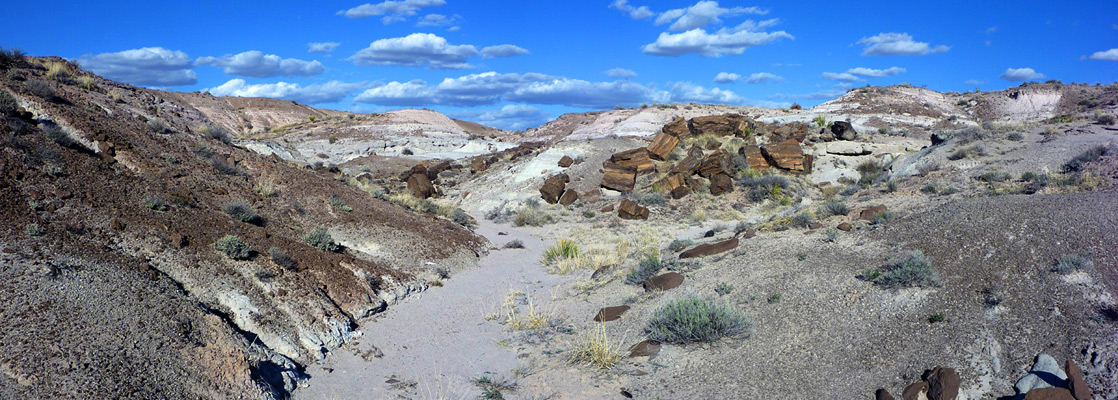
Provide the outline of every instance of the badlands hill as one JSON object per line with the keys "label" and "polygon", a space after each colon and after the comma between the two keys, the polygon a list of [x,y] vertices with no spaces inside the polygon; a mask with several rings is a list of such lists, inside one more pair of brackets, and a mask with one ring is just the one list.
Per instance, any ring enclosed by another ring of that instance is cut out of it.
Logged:
{"label": "badlands hill", "polygon": [[[1030,84],[997,92],[941,93],[913,86],[864,87],[807,110],[679,104],[568,114],[535,129],[511,132],[453,119],[428,109],[362,114],[324,110],[273,99],[229,98],[137,88],[93,76],[58,58],[31,58],[5,53],[0,58],[0,210],[6,222],[0,232],[0,343],[0,398],[55,398],[870,398],[880,388],[900,398],[969,399],[1037,396],[1046,380],[1060,396],[1086,387],[1097,399],[1118,397],[1118,229],[1117,86]],[[741,317],[725,336],[666,338],[656,326],[664,306],[696,298]]]}

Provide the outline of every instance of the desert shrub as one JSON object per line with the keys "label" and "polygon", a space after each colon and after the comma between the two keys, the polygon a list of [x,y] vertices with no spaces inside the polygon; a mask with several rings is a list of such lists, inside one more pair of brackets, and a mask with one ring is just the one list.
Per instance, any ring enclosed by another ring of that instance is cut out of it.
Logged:
{"label": "desert shrub", "polygon": [[549,264],[560,259],[569,259],[577,257],[581,252],[581,250],[577,244],[570,240],[566,239],[559,239],[555,244],[548,247],[543,254],[543,261],[548,264]]}
{"label": "desert shrub", "polygon": [[52,122],[45,121],[40,125],[45,136],[50,140],[64,147],[71,148],[75,147],[77,144],[60,126]]}
{"label": "desert shrub", "polygon": [[625,279],[625,284],[638,285],[656,275],[666,265],[661,260],[658,254],[654,253],[647,253],[641,258],[639,262],[627,275]]}
{"label": "desert shrub", "polygon": [[1112,114],[1104,113],[1100,112],[1096,112],[1095,119],[1097,124],[1106,125],[1114,125],[1116,122],[1116,117]]}
{"label": "desert shrub", "polygon": [[228,257],[235,260],[246,260],[251,258],[253,250],[250,246],[236,235],[225,235],[214,243],[213,242],[213,247],[217,250],[223,253]]}
{"label": "desert shrub", "polygon": [[224,204],[221,209],[224,212],[232,218],[239,221],[255,224],[260,222],[261,218],[257,215],[249,204],[244,201],[235,201]]}
{"label": "desert shrub", "polygon": [[927,260],[922,251],[915,250],[902,253],[889,258],[887,265],[878,270],[866,271],[860,278],[886,288],[940,286],[938,277],[929,260]]}
{"label": "desert shrub", "polygon": [[274,181],[270,179],[266,178],[257,182],[255,186],[256,191],[263,197],[267,198],[275,196],[277,192],[277,189]]}
{"label": "desert shrub", "polygon": [[48,101],[56,101],[57,97],[53,88],[51,88],[49,84],[40,80],[32,79],[25,82],[24,86],[28,91],[38,97]]}
{"label": "desert shrub", "polygon": [[32,223],[25,226],[25,233],[27,236],[34,237],[41,236],[45,234],[45,230],[36,223]]}
{"label": "desert shrub", "polygon": [[827,123],[826,116],[821,114],[821,115],[816,116],[813,120],[813,121],[819,128],[823,128],[827,126]]}
{"label": "desert shrub", "polygon": [[950,160],[959,160],[970,157],[975,157],[987,155],[984,149],[981,145],[974,145],[972,146],[958,149],[954,152],[948,155],[947,158]]}
{"label": "desert shrub", "polygon": [[24,60],[25,55],[20,49],[14,48],[8,49],[0,48],[0,66],[10,66]]}
{"label": "desert shrub", "polygon": [[861,186],[855,184],[851,184],[843,187],[838,193],[842,196],[851,196],[858,193],[862,189]]}
{"label": "desert shrub", "polygon": [[582,335],[570,349],[568,355],[568,363],[587,366],[599,370],[608,370],[620,363],[624,359],[621,350],[621,343],[609,340],[603,325],[598,325]]}
{"label": "desert shrub", "polygon": [[874,214],[872,224],[878,225],[886,223],[894,219],[894,215],[892,211],[886,210]]}
{"label": "desert shrub", "polygon": [[51,62],[46,65],[47,69],[45,76],[49,79],[63,83],[67,83],[71,82],[71,72],[66,64],[59,62]]}
{"label": "desert shrub", "polygon": [[153,118],[148,120],[146,124],[149,129],[150,130],[155,133],[162,134],[167,134],[175,132],[167,123],[162,120],[157,118]]}
{"label": "desert shrub", "polygon": [[201,128],[200,132],[205,136],[214,139],[218,140],[225,143],[230,143],[232,139],[228,131],[221,127],[217,126],[210,125],[206,125]]}
{"label": "desert shrub", "polygon": [[158,197],[153,195],[149,195],[142,198],[140,203],[146,208],[157,211],[165,211],[169,209],[168,205],[162,200]]}
{"label": "desert shrub", "polygon": [[83,75],[77,78],[79,84],[84,88],[88,90],[92,90],[94,83],[94,77],[87,75]]}
{"label": "desert shrub", "polygon": [[588,219],[593,218],[596,216],[595,212],[591,210],[587,210],[582,213],[583,217]]}
{"label": "desert shrub", "polygon": [[1093,266],[1090,254],[1066,254],[1059,257],[1054,265],[1050,270],[1059,274],[1067,274]]}
{"label": "desert shrub", "polygon": [[929,323],[935,323],[942,322],[946,321],[946,314],[942,312],[938,312],[933,314],[928,318]]}
{"label": "desert shrub", "polygon": [[1050,176],[1046,174],[1039,174],[1030,171],[1022,174],[1021,180],[1027,182],[1025,189],[1025,193],[1036,193],[1049,185],[1050,181]]}
{"label": "desert shrub", "polygon": [[514,239],[506,243],[503,247],[506,249],[521,249],[525,248],[525,247],[522,240],[518,239]]}
{"label": "desert shrub", "polygon": [[1020,133],[1015,132],[1007,135],[1007,139],[1013,141],[1020,141],[1024,140],[1024,136]]}
{"label": "desert shrub", "polygon": [[895,192],[898,188],[898,183],[895,179],[890,179],[885,182],[887,192],[891,192],[889,193]]}
{"label": "desert shrub", "polygon": [[345,201],[336,195],[331,195],[327,200],[328,204],[335,209],[341,211],[348,212],[352,212],[353,208],[344,202]]}
{"label": "desert shrub", "polygon": [[403,155],[414,155],[414,152],[409,148],[404,148],[401,153]]}
{"label": "desert shrub", "polygon": [[870,185],[879,181],[885,174],[884,166],[876,160],[868,160],[861,163],[856,167],[860,175],[859,184],[864,185]]}
{"label": "desert shrub", "polygon": [[293,259],[283,250],[277,247],[271,247],[269,250],[270,260],[278,266],[287,270],[297,270],[298,262]]}
{"label": "desert shrub", "polygon": [[734,288],[731,284],[724,282],[720,282],[714,289],[715,292],[721,296],[727,295],[732,292]]}
{"label": "desert shrub", "polygon": [[690,246],[694,243],[692,239],[674,239],[668,246],[668,250],[675,252],[681,251],[686,248]]}
{"label": "desert shrub", "polygon": [[1005,298],[1004,290],[1001,284],[994,284],[983,289],[984,303],[989,307],[994,307],[1002,303]]}
{"label": "desert shrub", "polygon": [[1102,157],[1108,154],[1109,150],[1108,146],[1098,145],[1087,150],[1067,162],[1063,166],[1063,172],[1079,172],[1085,170],[1087,164],[1091,162],[1098,161]]}
{"label": "desert shrub", "polygon": [[324,227],[317,227],[303,235],[301,239],[308,244],[319,249],[331,252],[335,252],[340,249],[340,245],[338,245]]}
{"label": "desert shrub", "polygon": [[832,243],[836,242],[840,234],[838,230],[832,228],[828,228],[824,233],[824,242]]}
{"label": "desert shrub", "polygon": [[8,91],[4,90],[0,90],[0,116],[11,115],[15,113],[18,109],[19,105],[17,101]]}
{"label": "desert shrub", "polygon": [[821,209],[823,217],[835,215],[848,215],[850,211],[848,206],[840,200],[836,199],[833,199],[826,201]]}
{"label": "desert shrub", "polygon": [[791,226],[802,228],[808,228],[811,223],[814,222],[814,219],[810,213],[806,212],[801,212],[794,215],[789,222]]}
{"label": "desert shrub", "polygon": [[691,342],[711,342],[723,337],[749,333],[751,322],[749,317],[729,304],[713,298],[694,294],[687,294],[680,297],[666,301],[654,311],[646,329],[649,339],[666,343],[681,344]]}
{"label": "desert shrub", "polygon": [[514,226],[542,226],[554,221],[553,217],[545,212],[537,208],[529,206],[523,206],[515,214],[513,222]]}
{"label": "desert shrub", "polygon": [[781,197],[783,190],[789,187],[790,181],[786,177],[770,174],[754,176],[748,174],[738,180],[739,185],[747,192],[747,198],[753,202],[761,202],[771,197],[776,198]]}
{"label": "desert shrub", "polygon": [[931,182],[925,185],[921,188],[921,192],[928,194],[937,195],[948,195],[953,194],[958,192],[958,189],[953,186],[948,185],[942,182],[936,181],[938,182]]}
{"label": "desert shrub", "polygon": [[662,195],[658,193],[649,193],[642,196],[639,202],[644,205],[649,206],[658,205],[662,205],[666,203],[666,199]]}
{"label": "desert shrub", "polygon": [[449,218],[454,222],[464,227],[470,228],[474,225],[472,220],[468,214],[463,210],[459,208],[455,208],[451,213]]}
{"label": "desert shrub", "polygon": [[998,182],[1004,182],[1010,179],[1011,175],[1007,173],[995,171],[991,171],[975,177],[976,180],[983,182],[991,183]]}
{"label": "desert shrub", "polygon": [[793,103],[790,107],[791,110],[801,110],[804,108],[798,103]]}
{"label": "desert shrub", "polygon": [[237,176],[242,174],[242,171],[238,168],[226,162],[220,158],[210,158],[211,165],[218,171],[224,174],[229,175]]}

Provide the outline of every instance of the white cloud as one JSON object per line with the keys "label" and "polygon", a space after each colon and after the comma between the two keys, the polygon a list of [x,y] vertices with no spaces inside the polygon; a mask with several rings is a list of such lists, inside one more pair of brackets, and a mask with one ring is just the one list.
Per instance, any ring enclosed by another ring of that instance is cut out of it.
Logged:
{"label": "white cloud", "polygon": [[549,81],[555,79],[555,77],[537,73],[528,73],[522,74],[512,73],[500,74],[491,71],[486,73],[465,75],[457,78],[445,78],[435,88],[436,92],[432,94],[432,103],[465,106],[472,106],[486,104],[496,104],[506,94],[530,83]]}
{"label": "white cloud", "polygon": [[837,88],[802,94],[775,94],[769,97],[770,99],[791,100],[797,99],[812,100],[830,100],[841,96],[846,93],[846,89]]}
{"label": "white cloud", "polygon": [[461,20],[461,16],[456,14],[449,17],[441,14],[427,14],[415,24],[417,27],[436,26],[448,26],[456,24],[457,22]]}
{"label": "white cloud", "polygon": [[657,40],[653,43],[642,46],[642,51],[647,54],[666,56],[678,56],[686,54],[697,54],[707,57],[718,57],[724,54],[742,54],[747,48],[765,44],[784,38],[795,39],[785,31],[765,32],[760,30],[776,24],[777,20],[773,19],[758,23],[748,20],[734,28],[730,29],[724,28],[712,33],[702,29],[695,29],[680,33],[674,34],[664,32],[660,34]]}
{"label": "white cloud", "polygon": [[520,87],[504,96],[507,100],[526,103],[566,105],[575,107],[599,109],[611,108],[615,106],[634,106],[641,103],[660,102],[667,102],[671,96],[665,92],[658,91],[644,85],[625,81],[605,82],[591,82],[582,80],[560,77],[543,82],[534,82]]}
{"label": "white cloud", "polygon": [[414,33],[405,37],[382,39],[372,42],[370,46],[357,52],[348,59],[358,65],[388,65],[411,66],[426,66],[433,69],[453,69],[472,68],[465,60],[479,54],[476,48],[471,45],[451,45],[443,38],[433,34],[425,33]]}
{"label": "white cloud", "polygon": [[276,55],[270,54],[266,55],[259,51],[247,51],[234,55],[226,55],[219,57],[201,57],[196,60],[196,65],[209,65],[222,68],[226,74],[248,77],[260,78],[280,75],[287,76],[310,76],[322,73],[326,70],[319,61],[307,61],[295,59],[284,59]]}
{"label": "white cloud", "polygon": [[999,78],[1008,81],[1023,81],[1041,79],[1045,77],[1045,75],[1037,72],[1030,68],[1007,68],[1007,70],[999,76]]}
{"label": "white cloud", "polygon": [[308,48],[308,52],[329,53],[336,49],[341,43],[335,42],[311,42],[307,44]]}
{"label": "white cloud", "polygon": [[760,73],[753,73],[746,79],[746,83],[755,84],[769,81],[778,82],[783,80],[783,78],[771,73],[762,72]]}
{"label": "white cloud", "polygon": [[1089,59],[1096,60],[1101,60],[1118,61],[1118,48],[1113,48],[1108,50],[1096,52],[1089,56]]}
{"label": "white cloud", "polygon": [[404,83],[394,81],[378,87],[368,89],[355,97],[353,101],[383,105],[394,106],[418,106],[430,104],[435,104],[436,91],[421,80],[415,80]]}
{"label": "white cloud", "polygon": [[237,78],[229,81],[219,86],[204,90],[216,96],[261,97],[276,98],[295,101],[307,104],[328,103],[338,102],[365,84],[361,83],[348,83],[337,81],[331,81],[324,84],[309,85],[304,87],[294,83],[281,82],[265,84],[248,84],[245,80]]}
{"label": "white cloud", "polygon": [[147,47],[118,52],[93,55],[88,54],[78,58],[77,62],[83,68],[112,80],[138,85],[165,86],[172,86],[191,85],[197,83],[197,75],[192,69],[193,61],[185,52],[170,50],[159,47]]}
{"label": "white cloud", "polygon": [[633,77],[637,76],[637,73],[631,70],[626,69],[622,68],[615,68],[605,71],[605,74],[610,77],[618,79],[624,79]]}
{"label": "white cloud", "polygon": [[482,49],[480,53],[485,58],[495,58],[508,57],[529,54],[529,51],[517,46],[509,44],[503,44],[501,45],[489,46]]}
{"label": "white cloud", "polygon": [[753,14],[764,15],[769,12],[756,7],[743,7],[721,8],[716,1],[700,1],[686,8],[669,10],[661,14],[656,21],[657,26],[675,20],[673,24],[669,26],[669,30],[676,31],[685,31],[705,27],[713,23],[721,23],[721,16],[730,17],[745,14]]}
{"label": "white cloud", "polygon": [[881,33],[875,36],[865,37],[858,41],[857,44],[861,44],[866,46],[861,55],[885,56],[902,55],[923,55],[948,51],[950,47],[944,45],[932,46],[925,42],[916,42],[908,33]]}
{"label": "white cloud", "polygon": [[964,84],[969,85],[973,85],[977,86],[978,85],[982,85],[986,82],[979,80],[975,80],[971,79],[973,80],[968,80],[964,82]]}
{"label": "white cloud", "polygon": [[827,72],[823,72],[821,76],[825,79],[846,82],[852,82],[861,81],[862,79],[849,72],[839,73]]}
{"label": "white cloud", "polygon": [[544,124],[550,120],[550,115],[535,107],[519,104],[510,104],[496,110],[475,110],[450,113],[456,118],[467,120],[481,124],[509,130],[519,130]]}
{"label": "white cloud", "polygon": [[631,18],[636,20],[647,18],[656,15],[646,6],[635,7],[628,4],[627,0],[615,0],[609,7],[628,13]]}
{"label": "white cloud", "polygon": [[720,72],[715,76],[714,81],[717,83],[729,83],[737,81],[742,78],[740,74],[734,73]]}
{"label": "white cloud", "polygon": [[349,18],[363,18],[383,15],[382,22],[386,24],[405,20],[408,17],[416,15],[418,10],[428,7],[441,6],[446,4],[445,0],[405,0],[399,1],[390,0],[375,4],[368,3],[342,11],[338,11],[336,15],[343,15]]}
{"label": "white cloud", "polygon": [[998,29],[998,27],[996,26],[991,26],[985,30],[985,33],[990,34],[995,33]]}
{"label": "white cloud", "polygon": [[730,91],[724,90],[717,88],[706,89],[704,87],[685,82],[674,83],[670,91],[671,97],[671,102],[691,102],[721,104],[741,104],[745,99]]}
{"label": "white cloud", "polygon": [[906,72],[906,68],[895,67],[891,67],[887,69],[875,69],[860,67],[849,69],[846,72],[854,75],[868,77],[886,77]]}

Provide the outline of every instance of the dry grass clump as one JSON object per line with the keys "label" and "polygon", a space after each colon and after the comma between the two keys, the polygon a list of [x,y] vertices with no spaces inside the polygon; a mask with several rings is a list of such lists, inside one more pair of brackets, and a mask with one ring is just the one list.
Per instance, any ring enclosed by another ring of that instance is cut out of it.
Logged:
{"label": "dry grass clump", "polygon": [[543,262],[546,264],[550,264],[559,260],[570,259],[578,257],[581,252],[581,250],[577,244],[570,240],[566,239],[560,239],[553,245],[548,247],[543,254]]}
{"label": "dry grass clump", "polygon": [[608,336],[603,325],[599,325],[581,334],[569,351],[568,362],[572,364],[585,366],[600,370],[608,370],[620,363],[623,358],[621,341],[611,341]]}
{"label": "dry grass clump", "polygon": [[531,297],[526,295],[523,291],[513,289],[509,291],[502,304],[500,311],[486,316],[486,320],[497,320],[511,330],[517,331],[522,330],[536,330],[549,327],[555,318],[553,312],[540,310],[535,307]]}

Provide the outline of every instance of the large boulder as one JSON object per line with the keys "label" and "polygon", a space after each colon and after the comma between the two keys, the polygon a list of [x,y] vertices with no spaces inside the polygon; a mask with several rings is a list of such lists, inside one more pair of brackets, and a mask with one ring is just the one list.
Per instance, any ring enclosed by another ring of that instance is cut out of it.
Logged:
{"label": "large boulder", "polygon": [[746,117],[738,114],[725,114],[723,115],[696,117],[691,120],[691,130],[693,134],[698,135],[708,134],[721,137],[724,136],[744,136],[746,131],[750,127]]}
{"label": "large boulder", "polygon": [[733,249],[738,246],[738,240],[736,237],[724,241],[713,243],[700,244],[682,252],[679,257],[681,259],[706,256],[725,252]]}
{"label": "large boulder", "polygon": [[674,166],[673,166],[669,172],[689,176],[693,175],[699,168],[702,162],[701,153],[699,157],[689,154],[682,159]]}
{"label": "large boulder", "polygon": [[424,173],[417,173],[410,176],[407,180],[407,187],[414,197],[422,199],[430,197],[436,193],[434,186]]}
{"label": "large boulder", "polygon": [[601,182],[601,186],[610,189],[623,192],[630,192],[634,189],[637,172],[636,167],[628,167],[613,163],[608,162],[603,165],[604,174]]}
{"label": "large boulder", "polygon": [[655,167],[647,148],[642,147],[613,154],[609,161],[622,166],[636,168],[638,173],[643,173],[653,171]]}
{"label": "large boulder", "polygon": [[717,196],[734,191],[733,180],[728,174],[720,173],[710,177],[710,190],[711,194]]}
{"label": "large boulder", "polygon": [[619,319],[624,313],[630,309],[630,306],[626,305],[622,305],[620,306],[613,306],[600,309],[593,319],[596,322],[606,322]]}
{"label": "large boulder", "polygon": [[902,400],[927,400],[928,383],[920,381],[907,386],[902,392]]}
{"label": "large boulder", "polygon": [[576,191],[572,189],[566,189],[560,197],[558,201],[560,205],[568,206],[572,204],[578,200],[578,195]]}
{"label": "large boulder", "polygon": [[570,157],[566,155],[564,155],[558,162],[558,166],[564,168],[570,167],[574,162],[574,160]]}
{"label": "large boulder", "polygon": [[830,128],[832,133],[836,139],[849,141],[857,139],[857,133],[850,123],[845,121],[834,121]]}
{"label": "large boulder", "polygon": [[645,207],[639,205],[635,202],[628,199],[623,199],[618,206],[618,216],[623,219],[628,219],[632,220],[637,219],[646,220],[650,214],[650,211]]}
{"label": "large boulder", "polygon": [[1025,395],[1023,400],[1076,400],[1071,391],[1064,388],[1049,387],[1045,388],[1041,388],[1032,390]]}
{"label": "large boulder", "polygon": [[651,158],[661,161],[664,161],[671,152],[679,143],[680,139],[677,137],[665,132],[659,132],[654,138],[651,143],[647,146],[647,150]]}
{"label": "large boulder", "polygon": [[569,182],[569,177],[565,174],[556,174],[546,179],[540,189],[541,197],[547,202],[553,204],[557,203],[560,197],[564,192],[566,183]]}
{"label": "large boulder", "polygon": [[1077,365],[1070,360],[1066,360],[1064,369],[1068,377],[1067,382],[1069,390],[1071,391],[1076,400],[1089,400],[1093,397],[1091,391],[1087,385],[1081,372]]}
{"label": "large boulder", "polygon": [[684,118],[678,117],[663,127],[661,132],[667,133],[681,140],[690,137],[692,133],[690,122]]}
{"label": "large boulder", "polygon": [[792,139],[782,141],[764,146],[761,149],[762,154],[769,164],[783,170],[800,173],[804,172],[809,168],[805,166],[805,159],[804,154],[798,140]]}
{"label": "large boulder", "polygon": [[659,181],[660,190],[670,192],[674,190],[679,187],[682,187],[685,183],[685,179],[684,175],[677,173],[669,175]]}
{"label": "large boulder", "polygon": [[427,165],[424,163],[417,163],[407,171],[403,172],[399,177],[399,181],[403,182],[407,182],[413,175],[420,174],[426,175],[427,171]]}
{"label": "large boulder", "polygon": [[643,282],[643,286],[646,291],[663,291],[672,289],[680,286],[684,280],[684,276],[675,272],[669,272],[664,274],[653,277]]}
{"label": "large boulder", "polygon": [[960,379],[958,374],[953,368],[940,367],[938,366],[931,371],[926,380],[929,386],[928,395],[929,400],[956,400],[960,386]]}
{"label": "large boulder", "polygon": [[879,388],[875,393],[875,400],[895,400],[895,399],[887,390],[883,388]]}
{"label": "large boulder", "polygon": [[1024,394],[1036,389],[1052,387],[1063,387],[1068,377],[1065,372],[1061,370],[1055,359],[1048,355],[1042,353],[1037,356],[1036,361],[1029,373],[1016,382],[1015,387],[1019,394]]}
{"label": "large boulder", "polygon": [[788,124],[778,126],[772,129],[768,134],[772,142],[775,142],[789,140],[794,140],[797,142],[803,142],[812,130],[811,126],[802,122],[793,122]]}
{"label": "large boulder", "polygon": [[749,168],[758,171],[764,171],[769,169],[770,165],[763,155],[760,148],[754,145],[747,145],[740,147],[738,153],[745,158],[749,166]]}
{"label": "large boulder", "polygon": [[722,174],[733,175],[732,157],[724,151],[720,150],[705,157],[700,164],[698,170],[699,175],[709,179],[715,175]]}
{"label": "large boulder", "polygon": [[874,221],[875,215],[886,212],[889,209],[884,205],[877,205],[861,210],[859,215],[859,219],[867,221]]}

